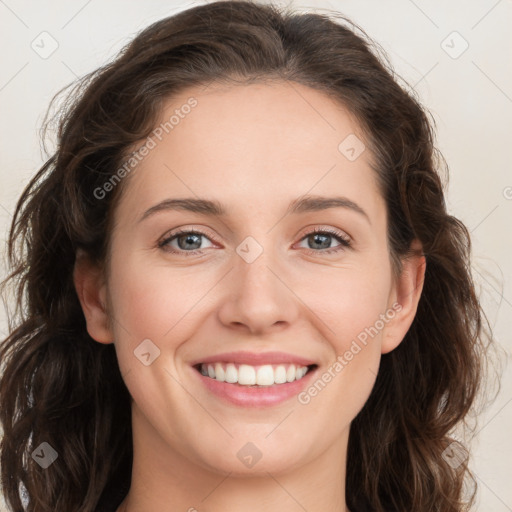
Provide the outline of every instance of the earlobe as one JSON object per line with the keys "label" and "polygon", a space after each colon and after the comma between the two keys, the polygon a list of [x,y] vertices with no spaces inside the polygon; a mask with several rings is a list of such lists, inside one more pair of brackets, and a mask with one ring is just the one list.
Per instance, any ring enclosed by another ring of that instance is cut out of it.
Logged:
{"label": "earlobe", "polygon": [[88,334],[95,340],[101,343],[107,344],[113,342],[113,336],[110,326],[107,308],[107,302],[106,298],[107,286],[104,280],[103,272],[90,259],[83,251],[79,250],[76,256],[73,277],[76,292],[82,308],[86,321]]}
{"label": "earlobe", "polygon": [[[411,245],[411,253],[402,259],[402,270],[400,275],[396,278],[393,292],[391,298],[391,303],[395,305],[394,309],[397,311],[395,316],[387,325],[383,337],[381,351],[384,354],[392,351],[402,342],[414,319],[416,314],[418,305],[422,292],[426,268],[426,259],[423,253],[421,244],[418,240],[414,240]],[[396,307],[397,303],[400,307]]]}

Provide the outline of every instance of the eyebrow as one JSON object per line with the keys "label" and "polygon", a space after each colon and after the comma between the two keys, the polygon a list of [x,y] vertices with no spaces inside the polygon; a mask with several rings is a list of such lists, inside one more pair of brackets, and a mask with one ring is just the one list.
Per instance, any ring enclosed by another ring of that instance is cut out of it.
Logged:
{"label": "eyebrow", "polygon": [[[227,211],[219,201],[196,198],[175,198],[171,199],[166,199],[146,210],[140,218],[138,222],[142,221],[154,214],[161,211],[175,210],[192,212],[215,217],[222,217],[227,215]],[[343,208],[351,210],[361,215],[371,224],[368,214],[356,203],[345,197],[304,196],[293,201],[289,205],[285,215],[319,211],[335,208]]]}

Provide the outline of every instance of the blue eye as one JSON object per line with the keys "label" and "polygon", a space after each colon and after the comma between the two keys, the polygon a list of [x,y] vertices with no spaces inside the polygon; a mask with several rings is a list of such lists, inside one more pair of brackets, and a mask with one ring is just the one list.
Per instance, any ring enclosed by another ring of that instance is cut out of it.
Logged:
{"label": "blue eye", "polygon": [[[211,240],[206,234],[198,230],[191,229],[176,231],[158,243],[158,247],[167,252],[174,254],[178,254],[187,256],[203,254],[205,248],[201,247],[203,238]],[[315,230],[311,231],[303,236],[301,240],[307,240],[308,244],[316,245],[318,247],[305,247],[310,253],[327,254],[339,252],[351,247],[351,242],[347,235],[336,230],[323,229],[315,228]],[[331,245],[333,238],[339,245],[333,248]]]}
{"label": "blue eye", "polygon": [[[173,248],[168,252],[175,253],[183,253],[187,255],[201,254],[202,250],[197,250],[201,245],[201,238],[208,238],[204,233],[194,230],[181,230],[177,232],[161,241],[158,245],[161,249],[168,250],[167,247]],[[170,243],[176,241],[178,246],[177,251]],[[191,251],[187,249],[194,249]]]}
{"label": "blue eye", "polygon": [[[323,229],[315,228],[314,230],[306,234],[302,239],[314,245],[320,246],[317,250],[307,247],[309,251],[329,254],[341,251],[352,246],[349,237],[336,230]],[[330,245],[334,238],[339,244],[337,247],[331,248]]]}

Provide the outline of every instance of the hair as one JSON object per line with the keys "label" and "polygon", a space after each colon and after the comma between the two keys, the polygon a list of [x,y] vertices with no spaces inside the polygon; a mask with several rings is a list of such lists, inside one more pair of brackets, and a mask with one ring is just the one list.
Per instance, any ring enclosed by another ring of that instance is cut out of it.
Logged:
{"label": "hair", "polygon": [[[433,120],[411,90],[407,91],[379,48],[362,29],[340,14],[299,13],[272,6],[237,0],[199,5],[156,22],[138,34],[114,60],[76,82],[58,112],[57,148],[23,191],[16,207],[8,239],[8,261],[11,270],[2,287],[13,286],[15,310],[9,322],[9,335],[1,344],[0,418],[3,430],[0,448],[1,477],[6,501],[15,512],[94,511],[105,490],[116,482],[130,483],[132,462],[131,399],[120,372],[113,344],[99,344],[89,336],[72,277],[77,251],[82,250],[106,272],[108,264],[112,217],[128,177],[101,198],[95,192],[114,176],[139,143],[149,136],[166,101],[193,86],[213,83],[238,84],[283,82],[303,84],[326,94],[345,107],[358,122],[375,162],[371,164],[387,206],[389,250],[394,272],[400,274],[400,262],[411,254],[411,241],[419,239],[426,262],[425,278],[416,316],[401,345],[383,356],[372,394],[350,426],[345,497],[350,510],[442,512],[468,510],[475,500],[476,482],[465,459],[455,470],[444,453],[454,441],[452,431],[466,422],[482,386],[486,354],[493,340],[470,273],[471,240],[464,223],[447,213],[442,172],[447,166],[434,144]],[[31,458],[31,453],[44,441],[58,451],[58,458],[44,471]],[[469,494],[463,488],[467,478],[475,485]]]}

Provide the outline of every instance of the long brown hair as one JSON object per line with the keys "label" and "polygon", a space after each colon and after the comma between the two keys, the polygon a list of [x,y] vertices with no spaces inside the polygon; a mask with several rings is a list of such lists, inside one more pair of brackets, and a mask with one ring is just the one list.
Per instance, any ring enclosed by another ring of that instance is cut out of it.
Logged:
{"label": "long brown hair", "polygon": [[[446,211],[441,172],[447,166],[434,145],[433,121],[412,92],[405,90],[379,48],[360,28],[339,14],[294,13],[274,6],[234,0],[215,2],[195,7],[157,22],[140,33],[112,62],[83,78],[70,92],[58,116],[58,147],[21,194],[15,211],[8,242],[8,254],[12,272],[4,284],[13,285],[16,307],[10,322],[10,334],[1,344],[0,418],[3,428],[0,465],[5,498],[15,512],[94,511],[104,490],[116,482],[130,482],[133,453],[129,393],[119,372],[114,346],[97,343],[88,334],[72,277],[77,250],[82,249],[99,264],[107,262],[112,215],[125,182],[103,195],[94,194],[119,170],[135,146],[150,135],[163,102],[186,88],[215,81],[243,83],[274,79],[300,83],[324,92],[344,105],[359,121],[376,162],[374,168],[387,206],[390,249],[396,272],[400,272],[400,259],[407,255],[414,237],[421,241],[427,264],[423,290],[414,322],[398,348],[383,356],[376,383],[369,399],[351,425],[348,450],[346,500],[350,509],[443,512],[465,510],[474,499],[474,491],[465,496],[462,485],[471,474],[464,456],[456,468],[445,455],[450,448],[452,428],[464,422],[481,386],[485,359],[491,338],[470,273],[471,240],[465,226]],[[58,452],[58,459],[43,471],[30,454],[45,441]]]}

